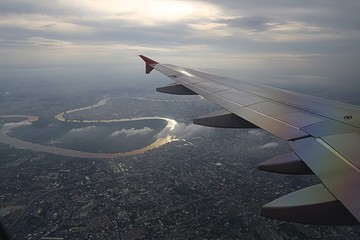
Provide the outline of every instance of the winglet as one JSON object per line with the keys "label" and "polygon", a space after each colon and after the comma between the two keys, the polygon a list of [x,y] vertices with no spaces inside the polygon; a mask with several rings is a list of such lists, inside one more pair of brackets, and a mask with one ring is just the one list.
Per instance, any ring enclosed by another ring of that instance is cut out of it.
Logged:
{"label": "winglet", "polygon": [[148,74],[153,70],[155,65],[159,63],[143,55],[139,55],[139,57],[141,57],[144,61],[146,64],[146,69],[145,73]]}

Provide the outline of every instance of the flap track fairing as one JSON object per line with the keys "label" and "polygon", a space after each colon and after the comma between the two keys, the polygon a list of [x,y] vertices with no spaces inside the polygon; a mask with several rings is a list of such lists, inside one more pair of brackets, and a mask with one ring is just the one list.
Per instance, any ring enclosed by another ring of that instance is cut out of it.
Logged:
{"label": "flap track fairing", "polygon": [[261,209],[261,215],[266,217],[293,222],[320,225],[358,225],[359,223],[349,211],[327,190],[323,184],[320,184],[302,189],[279,198],[265,205]]}
{"label": "flap track fairing", "polygon": [[250,122],[226,110],[221,110],[194,119],[193,122],[194,124],[211,127],[226,128],[257,128],[259,127]]}
{"label": "flap track fairing", "polygon": [[181,95],[198,95],[198,94],[180,84],[173,84],[163,87],[156,88],[157,93],[158,92],[170,94]]}
{"label": "flap track fairing", "polygon": [[305,175],[314,174],[310,168],[293,152],[285,154],[284,154],[280,156],[272,158],[258,165],[258,169],[264,171],[277,173],[286,174]]}

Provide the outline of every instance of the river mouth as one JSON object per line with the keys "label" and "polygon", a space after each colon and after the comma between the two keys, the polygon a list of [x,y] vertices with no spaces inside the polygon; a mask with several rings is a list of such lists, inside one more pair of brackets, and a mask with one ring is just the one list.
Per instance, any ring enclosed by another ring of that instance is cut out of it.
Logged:
{"label": "river mouth", "polygon": [[99,122],[86,123],[78,122],[54,122],[54,120],[40,119],[31,125],[17,127],[7,134],[9,137],[19,139],[23,141],[30,142],[46,146],[51,146],[84,152],[95,153],[109,153],[130,152],[135,150],[142,149],[156,141],[160,132],[167,126],[167,121],[163,119],[143,119],[105,123]]}

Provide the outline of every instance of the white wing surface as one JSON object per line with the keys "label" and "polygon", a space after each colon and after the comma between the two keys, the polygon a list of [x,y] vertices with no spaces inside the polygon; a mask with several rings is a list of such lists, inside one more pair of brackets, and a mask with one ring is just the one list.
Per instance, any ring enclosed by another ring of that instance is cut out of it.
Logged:
{"label": "white wing surface", "polygon": [[186,95],[198,94],[222,107],[224,110],[213,113],[194,119],[194,123],[206,126],[241,128],[261,128],[288,142],[294,151],[292,152],[266,161],[260,164],[258,168],[265,171],[288,174],[316,174],[323,183],[291,193],[263,206],[260,215],[283,220],[302,223],[332,225],[357,225],[360,221],[360,107],[319,98],[282,89],[216,75],[176,65],[166,64],[161,64],[140,54],[140,57],[146,62],[146,73],[148,74],[154,69],[173,80],[175,84],[159,88],[156,91],[173,94]]}

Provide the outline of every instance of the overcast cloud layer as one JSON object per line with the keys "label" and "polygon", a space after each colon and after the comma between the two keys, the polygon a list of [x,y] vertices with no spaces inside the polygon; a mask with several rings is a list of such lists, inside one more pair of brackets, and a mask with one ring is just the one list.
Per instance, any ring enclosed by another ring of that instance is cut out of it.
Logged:
{"label": "overcast cloud layer", "polygon": [[68,73],[68,77],[73,75],[79,78],[94,77],[103,74],[103,79],[141,79],[142,67],[137,54],[145,54],[162,62],[178,64],[215,71],[220,74],[281,83],[285,81],[304,81],[300,84],[334,83],[345,80],[350,84],[358,86],[360,55],[360,1],[356,0],[343,1],[331,0],[279,1],[258,0],[248,1],[199,1],[123,0],[119,1],[83,0],[74,1],[66,0],[2,0],[0,10],[0,68],[4,76],[48,73],[47,76]]}

